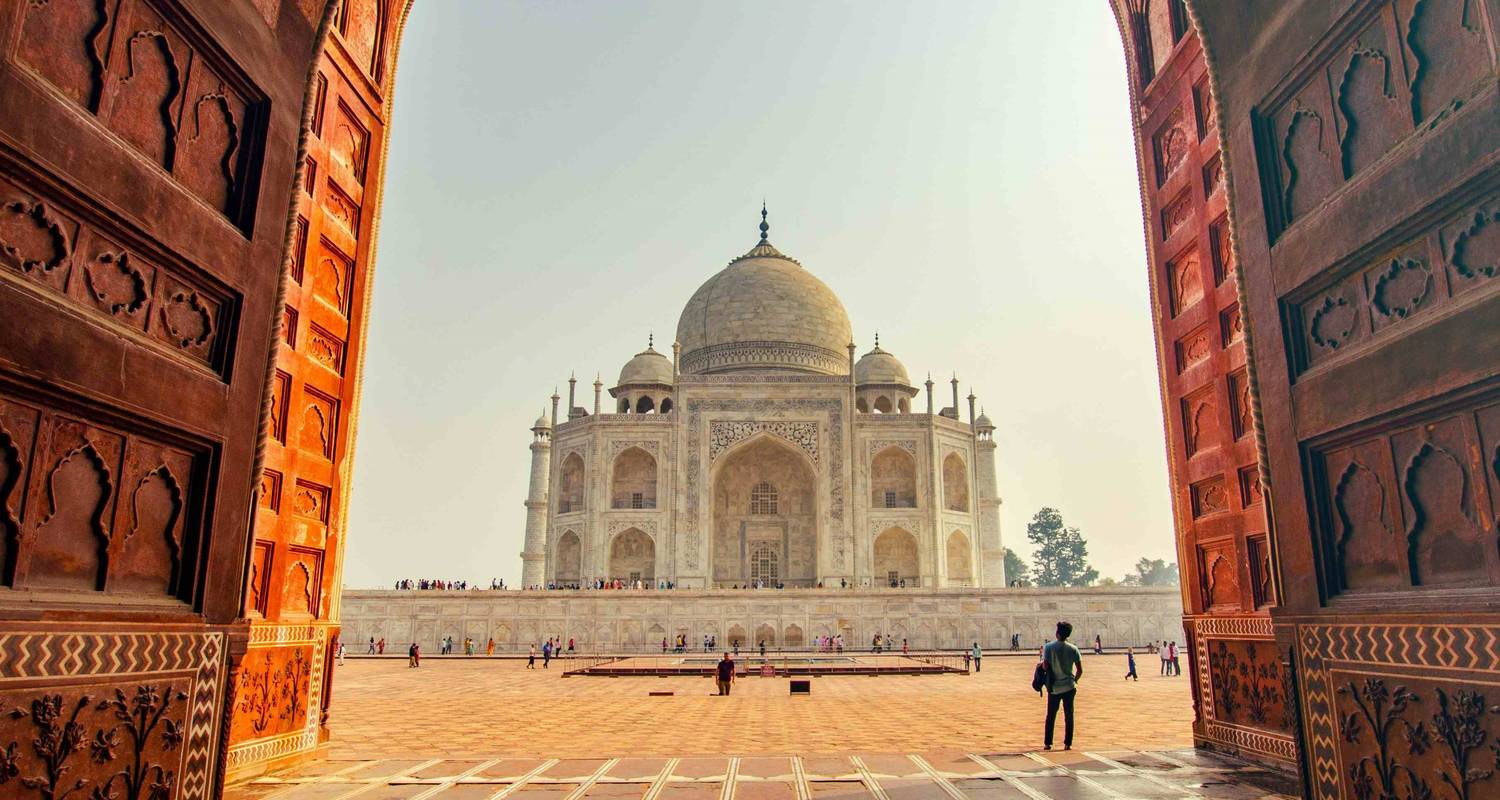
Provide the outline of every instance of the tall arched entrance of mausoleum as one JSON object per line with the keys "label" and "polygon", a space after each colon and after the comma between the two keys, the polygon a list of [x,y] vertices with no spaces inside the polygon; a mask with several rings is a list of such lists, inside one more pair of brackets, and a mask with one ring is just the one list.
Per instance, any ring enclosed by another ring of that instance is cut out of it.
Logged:
{"label": "tall arched entrance of mausoleum", "polygon": [[[205,797],[219,784],[312,756],[327,739],[348,495],[397,51],[409,0],[107,0],[68,2],[10,3],[0,15],[0,109],[0,161],[0,527],[8,531],[0,571],[0,628],[16,707],[57,696],[89,730],[113,724],[81,696],[117,692],[162,697],[181,798]],[[1453,771],[1441,747],[1392,747],[1357,719],[1361,697],[1410,694],[1391,724],[1461,726],[1469,740],[1500,740],[1496,663],[1484,644],[1498,637],[1500,478],[1500,141],[1495,4],[1457,0],[1290,0],[1272,5],[1165,0],[1110,0],[1124,40],[1160,378],[1199,744],[1300,769],[1310,797],[1348,797],[1385,778],[1369,771],[1378,760],[1417,775],[1446,775],[1459,794],[1482,796],[1500,780],[1478,769]],[[797,581],[816,578],[816,497],[793,504],[807,537],[784,539],[778,565]],[[742,523],[800,490],[769,477],[726,480]],[[714,579],[748,580],[746,556],[721,542],[715,486]],[[69,778],[105,782],[110,766],[78,759]],[[62,655],[133,651],[118,669],[103,659]],[[34,737],[19,716],[6,722],[17,741]],[[21,750],[16,768],[36,772],[39,760]],[[757,541],[774,542],[770,525],[756,525]]]}
{"label": "tall arched entrance of mausoleum", "polygon": [[717,459],[711,471],[712,571],[714,585],[721,587],[756,585],[812,586],[817,582],[818,550],[817,476],[812,463],[802,450],[773,435],[763,434],[731,449]]}

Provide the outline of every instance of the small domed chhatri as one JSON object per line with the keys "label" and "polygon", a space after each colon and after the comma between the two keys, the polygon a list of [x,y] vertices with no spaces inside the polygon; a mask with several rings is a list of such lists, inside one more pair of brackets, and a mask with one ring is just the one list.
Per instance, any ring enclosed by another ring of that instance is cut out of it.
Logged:
{"label": "small domed chhatri", "polygon": [[875,347],[859,359],[854,368],[855,383],[857,388],[856,410],[863,413],[908,413],[910,409],[910,399],[916,396],[917,390],[912,386],[905,367],[896,357],[879,346],[879,337],[877,333]]}
{"label": "small domed chhatri", "polygon": [[629,360],[622,369],[617,386],[608,390],[617,403],[619,413],[646,413],[654,409],[666,414],[671,408],[671,390],[675,380],[673,364],[669,358],[654,349],[654,336],[648,338],[648,348]]}
{"label": "small domed chhatri", "polygon": [[911,407],[918,394],[905,365],[879,343],[857,360],[849,315],[832,289],[770,243],[766,208],[762,205],[758,243],[701,284],[681,313],[670,355],[655,348],[654,337],[624,364],[606,402],[602,381],[595,380],[592,414],[570,377],[564,417],[559,418],[560,397],[553,395],[551,428],[538,431],[533,447],[523,566],[524,586],[580,587],[602,583],[682,588],[821,587],[1000,587],[1005,585],[991,422],[977,419],[972,393],[963,419],[957,377],[952,382],[952,402],[938,411],[933,381],[926,380],[925,413]]}

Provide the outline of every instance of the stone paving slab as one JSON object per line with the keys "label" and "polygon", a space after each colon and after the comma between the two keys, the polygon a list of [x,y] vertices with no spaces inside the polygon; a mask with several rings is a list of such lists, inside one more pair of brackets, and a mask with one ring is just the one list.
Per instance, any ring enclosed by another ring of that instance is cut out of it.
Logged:
{"label": "stone paving slab", "polygon": [[[1273,800],[1295,796],[1300,787],[1263,768],[1191,749],[1191,697],[1186,680],[1152,677],[1130,684],[1101,677],[1081,683],[1076,750],[1039,751],[1044,704],[1029,689],[1029,659],[1000,659],[976,676],[819,677],[810,697],[790,697],[786,678],[742,678],[730,697],[718,697],[710,681],[694,678],[558,678],[558,671],[526,670],[520,662],[490,660],[445,664],[441,670],[409,670],[400,662],[367,661],[339,668],[332,718],[332,757],[226,791],[227,800],[580,800],[591,798],[650,800],[1141,800]],[[666,687],[674,697],[648,697],[646,692]]]}
{"label": "stone paving slab", "polygon": [[[629,798],[636,800],[830,800],[873,798],[877,800],[1271,800],[1289,800],[1299,790],[1292,780],[1257,766],[1218,756],[1194,753],[1190,762],[1170,753],[1056,751],[958,756],[952,752],[863,754],[840,757],[776,757],[578,759],[548,761],[492,759],[479,762],[401,760],[356,765],[357,769],[329,770],[322,765],[305,773],[263,778],[226,792],[226,800],[459,800]],[[1176,759],[1181,764],[1168,770],[1130,766],[1153,759]],[[650,780],[640,780],[636,774],[656,767]]]}
{"label": "stone paving slab", "polygon": [[[585,758],[624,754],[636,757],[741,755],[830,755],[924,751],[1013,752],[1038,748],[1046,705],[1029,688],[1031,662],[1024,658],[996,658],[983,672],[967,675],[822,677],[814,680],[810,697],[791,697],[787,678],[746,677],[738,680],[730,697],[718,697],[713,682],[704,678],[560,677],[560,671],[526,670],[523,662],[495,659],[463,660],[413,671],[397,661],[352,660],[337,669],[331,721],[333,758],[398,758],[421,752],[456,760],[492,757],[497,752],[516,757]],[[1113,662],[1123,656],[1088,656],[1089,671],[1079,689],[1077,746],[1173,752],[1191,746],[1192,697],[1186,678],[1149,676],[1136,683],[1116,680]],[[673,697],[649,697],[651,691],[672,691]]]}

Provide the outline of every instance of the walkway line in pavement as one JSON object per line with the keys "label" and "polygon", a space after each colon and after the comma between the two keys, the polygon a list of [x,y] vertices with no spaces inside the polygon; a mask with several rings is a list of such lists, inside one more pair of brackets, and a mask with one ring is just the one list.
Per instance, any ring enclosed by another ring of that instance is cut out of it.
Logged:
{"label": "walkway line in pavement", "polygon": [[800,800],[811,800],[811,791],[807,781],[804,766],[800,756],[793,755],[790,760],[792,765],[796,797]]}
{"label": "walkway line in pavement", "polygon": [[850,759],[857,769],[861,776],[862,781],[873,796],[879,800],[890,800],[888,795],[878,782],[862,759],[858,756],[851,755]]}
{"label": "walkway line in pavement", "polygon": [[740,760],[740,758],[731,756],[728,763],[723,784],[721,788],[720,800],[733,800],[736,789],[737,777]]}
{"label": "walkway line in pavement", "polygon": [[381,782],[391,785],[406,785],[419,782],[422,780],[414,777],[403,781],[417,772],[440,763],[446,759],[436,758],[410,767],[400,772],[389,776],[381,781]]}
{"label": "walkway line in pavement", "polygon": [[351,773],[372,765],[378,763],[379,759],[368,759],[361,760],[354,764],[322,776],[310,777],[305,781],[299,782],[312,783],[334,783],[343,782],[338,779]]}
{"label": "walkway line in pavement", "polygon": [[547,760],[523,775],[518,779],[490,796],[487,800],[499,800],[508,796],[517,791],[533,779],[558,763],[559,759],[554,758]]}
{"label": "walkway line in pavement", "polygon": [[1165,751],[1150,751],[1150,755],[1154,757],[1178,767],[1192,769],[1197,769],[1201,767],[1176,758],[1167,754]]}
{"label": "walkway line in pavement", "polygon": [[588,778],[581,782],[574,791],[567,796],[564,800],[579,800],[611,769],[619,762],[620,758],[611,758],[606,761]]}
{"label": "walkway line in pavement", "polygon": [[1127,800],[1126,796],[1115,789],[1095,780],[1079,771],[1057,762],[1050,761],[1038,753],[1025,751],[1022,755],[1042,765],[1060,770],[1063,774],[1081,783],[1092,787],[1110,797],[1122,800]]}
{"label": "walkway line in pavement", "polygon": [[681,758],[670,757],[641,800],[656,800],[671,779],[673,773]]}
{"label": "walkway line in pavement", "polygon": [[925,759],[918,754],[908,754],[909,759],[915,763],[949,795],[957,800],[969,800],[946,777],[942,775]]}
{"label": "walkway line in pavement", "polygon": [[473,775],[499,762],[500,758],[494,758],[480,763],[473,767],[449,778],[441,781],[435,786],[408,799],[409,800],[425,800],[455,785],[464,779]]}
{"label": "walkway line in pavement", "polygon": [[1002,781],[1018,790],[1032,800],[1053,800],[1051,797],[1027,784],[1016,776],[1001,768],[983,756],[976,754],[968,754],[969,758],[993,771]]}
{"label": "walkway line in pavement", "polygon": [[1203,795],[1187,787],[1176,784],[1148,772],[1118,761],[1096,752],[1088,751],[1083,754],[1115,769],[1121,770],[1129,774],[1159,786],[1183,793],[1186,797],[1203,797]]}

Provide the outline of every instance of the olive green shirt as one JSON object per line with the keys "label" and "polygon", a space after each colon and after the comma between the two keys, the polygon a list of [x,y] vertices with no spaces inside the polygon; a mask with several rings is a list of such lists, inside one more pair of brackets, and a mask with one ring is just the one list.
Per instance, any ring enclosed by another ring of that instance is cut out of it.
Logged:
{"label": "olive green shirt", "polygon": [[1044,656],[1051,672],[1051,679],[1048,689],[1051,694],[1060,694],[1076,689],[1075,674],[1077,665],[1081,664],[1081,654],[1078,648],[1069,642],[1056,640],[1047,644],[1044,649]]}

